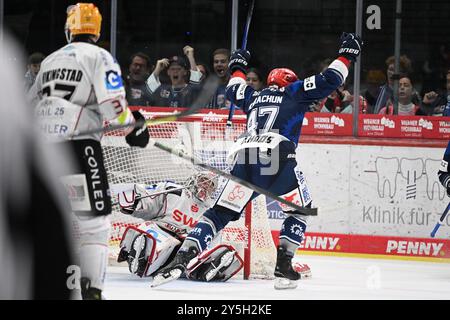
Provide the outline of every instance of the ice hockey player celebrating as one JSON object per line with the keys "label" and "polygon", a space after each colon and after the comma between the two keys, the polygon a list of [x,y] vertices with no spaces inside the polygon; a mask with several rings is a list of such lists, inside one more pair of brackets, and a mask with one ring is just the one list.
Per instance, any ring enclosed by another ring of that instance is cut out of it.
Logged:
{"label": "ice hockey player celebrating", "polygon": [[127,143],[131,146],[145,147],[149,140],[149,134],[142,116],[137,112],[131,112],[128,108],[120,68],[109,52],[95,45],[100,35],[102,17],[97,7],[91,3],[80,3],[68,7],[65,30],[68,44],[50,55],[43,62],[35,83],[30,92],[30,99],[37,104],[35,112],[41,128],[48,138],[66,145],[72,150],[78,165],[78,170],[63,177],[66,188],[71,191],[69,195],[80,233],[79,248],[81,275],[81,291],[83,299],[100,299],[104,283],[107,261],[111,206],[110,192],[100,142],[103,133],[80,135],[79,133],[102,127],[105,120],[117,125],[131,125],[130,129],[125,131]]}
{"label": "ice hockey player celebrating", "polygon": [[[218,177],[213,174],[205,172],[199,172],[188,179],[187,183],[183,186],[172,182],[163,182],[153,185],[147,186],[139,184],[135,184],[132,190],[123,191],[118,195],[121,212],[146,221],[137,227],[129,226],[124,232],[120,246],[120,251],[117,262],[127,261],[130,272],[141,277],[147,277],[151,276],[167,263],[180,246],[184,239],[211,204],[211,197],[218,187]],[[218,245],[204,252],[186,269],[186,278],[203,281],[226,281],[239,271],[242,267],[242,260],[231,245]],[[228,262],[219,272],[209,272],[222,258]]]}
{"label": "ice hockey player celebrating", "polygon": [[[355,61],[361,53],[362,40],[354,34],[344,33],[341,37],[339,55],[324,72],[300,81],[294,72],[284,68],[271,70],[267,80],[268,88],[258,92],[246,85],[245,76],[251,54],[245,50],[237,50],[231,56],[229,66],[232,76],[227,87],[227,98],[247,114],[247,135],[237,140],[230,153],[235,156],[235,164],[231,173],[236,176],[302,206],[311,206],[311,198],[302,175],[298,169],[295,154],[305,113],[312,102],[326,97],[345,82],[351,61]],[[153,287],[178,278],[186,268],[187,263],[208,245],[207,240],[211,239],[231,221],[238,219],[244,207],[257,195],[253,190],[229,180],[213,208],[208,210],[189,234],[171,263],[154,276]],[[301,275],[292,268],[292,259],[302,240],[306,229],[307,217],[292,209],[286,207],[282,210],[288,215],[283,222],[280,233],[275,272],[275,289],[295,288]]]}

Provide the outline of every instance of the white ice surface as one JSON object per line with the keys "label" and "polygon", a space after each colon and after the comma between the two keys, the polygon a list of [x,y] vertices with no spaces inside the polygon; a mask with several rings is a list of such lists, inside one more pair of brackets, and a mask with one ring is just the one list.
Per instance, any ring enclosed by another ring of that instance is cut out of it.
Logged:
{"label": "white ice surface", "polygon": [[153,289],[150,287],[151,279],[147,278],[142,279],[130,274],[126,267],[109,267],[106,280],[104,294],[107,299],[116,300],[252,300],[305,300],[309,299],[320,300],[335,299],[342,300],[372,300],[383,299],[394,300],[443,299],[448,300],[450,296],[450,264],[444,263],[375,259],[322,256],[310,256],[306,255],[297,259],[303,263],[307,263],[312,271],[312,278],[299,281],[298,287],[293,290],[274,290],[272,280],[230,280],[224,283],[203,283],[180,279]]}

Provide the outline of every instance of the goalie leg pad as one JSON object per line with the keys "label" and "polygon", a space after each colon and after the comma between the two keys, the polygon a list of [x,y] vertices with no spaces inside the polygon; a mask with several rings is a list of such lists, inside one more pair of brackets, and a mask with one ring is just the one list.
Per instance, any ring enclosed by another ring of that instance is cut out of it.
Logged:
{"label": "goalie leg pad", "polygon": [[121,249],[118,258],[118,262],[127,261],[130,272],[140,277],[143,277],[151,261],[155,251],[155,239],[150,235],[141,230],[132,227],[128,227],[121,242]]}
{"label": "goalie leg pad", "polygon": [[195,258],[187,265],[186,275],[190,280],[207,281],[220,281],[225,282],[241,270],[243,266],[243,260],[232,246],[228,245],[219,245],[203,252]]}
{"label": "goalie leg pad", "polygon": [[163,230],[154,222],[148,221],[141,224],[138,228],[131,226],[127,228],[123,236],[120,246],[120,252],[118,258],[118,262],[127,261],[130,272],[141,277],[148,277],[161,268],[166,262],[175,249],[179,247],[180,241]]}

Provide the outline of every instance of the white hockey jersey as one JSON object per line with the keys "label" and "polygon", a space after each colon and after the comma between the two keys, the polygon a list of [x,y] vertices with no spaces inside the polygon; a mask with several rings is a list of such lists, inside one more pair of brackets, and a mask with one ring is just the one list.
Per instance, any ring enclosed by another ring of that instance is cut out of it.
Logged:
{"label": "white hockey jersey", "polygon": [[[127,110],[126,120],[119,124],[127,124],[134,120],[126,105],[125,94],[120,67],[110,53],[95,45],[82,42],[75,42],[67,45],[51,54],[42,62],[40,71],[33,86],[30,90],[29,97],[33,105],[37,105],[39,101],[45,97],[55,97],[62,98],[78,108],[74,111],[57,107],[49,108],[45,106],[36,111],[39,120],[43,120],[45,133],[52,134],[73,124],[76,130],[80,132],[93,129],[101,128],[105,120],[113,120]],[[72,139],[93,139],[100,141],[102,134],[97,133],[87,136],[76,136]]]}
{"label": "white hockey jersey", "polygon": [[[180,190],[183,186],[170,182],[165,182],[150,186],[140,185],[135,185],[134,190],[126,191],[119,194],[119,204],[122,209],[129,208],[134,204],[136,197],[144,197],[137,205],[131,216],[147,220],[151,220],[157,223],[161,227],[174,233],[180,236],[186,235],[196,224],[205,211],[210,207],[209,203],[200,201],[193,195],[191,191],[185,188]],[[165,190],[170,192],[158,195],[146,197],[147,195],[158,192]],[[172,188],[174,191],[168,191]]]}

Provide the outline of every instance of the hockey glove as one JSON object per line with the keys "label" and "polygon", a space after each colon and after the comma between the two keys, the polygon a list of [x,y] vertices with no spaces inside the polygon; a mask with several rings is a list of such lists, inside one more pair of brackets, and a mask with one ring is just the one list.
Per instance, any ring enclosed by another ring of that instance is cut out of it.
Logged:
{"label": "hockey glove", "polygon": [[341,40],[341,45],[339,51],[339,55],[344,57],[354,62],[355,62],[358,56],[360,55],[363,43],[363,42],[360,37],[353,33],[345,33],[345,32],[341,35],[340,42]]}
{"label": "hockey glove", "polygon": [[228,66],[231,73],[232,74],[236,71],[241,71],[244,73],[246,73],[251,56],[249,51],[241,49],[237,49],[231,54],[230,61]]}
{"label": "hockey glove", "polygon": [[126,136],[125,138],[127,143],[131,146],[135,146],[139,147],[144,148],[146,147],[149,141],[150,136],[149,133],[147,126],[145,123],[145,119],[143,115],[138,111],[133,111],[132,113],[136,121],[136,125],[133,131]]}

